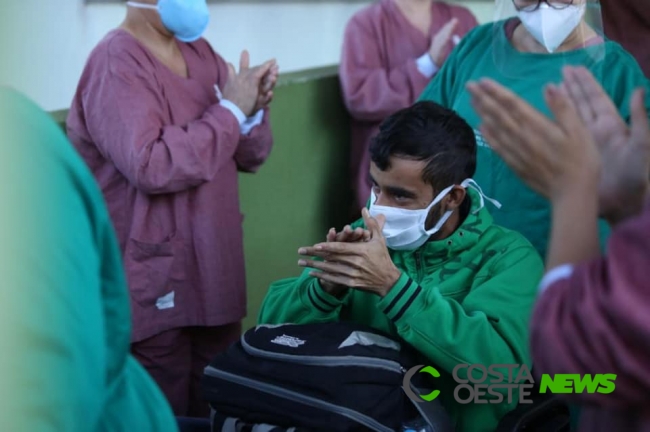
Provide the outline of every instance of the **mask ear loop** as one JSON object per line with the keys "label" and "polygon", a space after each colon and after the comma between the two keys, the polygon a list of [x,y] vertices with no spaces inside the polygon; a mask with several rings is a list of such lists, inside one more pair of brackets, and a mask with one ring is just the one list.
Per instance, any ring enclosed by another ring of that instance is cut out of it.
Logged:
{"label": "mask ear loop", "polygon": [[133,1],[129,1],[125,4],[128,6],[136,8],[145,9],[158,10],[158,6],[156,5],[146,4]]}
{"label": "mask ear loop", "polygon": [[487,200],[499,209],[502,207],[501,203],[494,199],[487,197],[483,192],[480,186],[472,179],[468,179],[463,181],[461,185],[466,188],[471,187],[475,189],[479,193],[480,203],[481,203],[479,208],[472,212],[472,214],[477,214],[485,205],[485,201],[483,200]]}
{"label": "mask ear loop", "polygon": [[[424,226],[428,217],[429,213],[434,206],[442,201],[449,193],[453,189],[453,185],[448,187],[439,193],[429,205],[426,210],[426,214],[421,222],[421,226]],[[451,215],[452,215],[453,211],[447,211],[441,217],[435,225],[429,230],[425,230],[425,233],[430,236],[439,231],[441,227],[445,224]]]}
{"label": "mask ear loop", "polygon": [[370,206],[372,206],[376,203],[377,199],[377,197],[375,193],[371,189],[370,202]]}

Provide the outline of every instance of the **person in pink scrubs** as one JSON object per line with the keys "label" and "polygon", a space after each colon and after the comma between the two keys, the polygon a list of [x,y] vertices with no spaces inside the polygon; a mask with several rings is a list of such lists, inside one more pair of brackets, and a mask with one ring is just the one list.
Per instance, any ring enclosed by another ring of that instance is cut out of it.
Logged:
{"label": "person in pink scrubs", "polygon": [[345,32],[342,57],[340,65],[340,77],[344,102],[352,117],[351,144],[351,177],[356,198],[354,212],[365,206],[370,195],[371,184],[369,180],[369,146],[371,137],[375,135],[381,122],[391,114],[414,103],[461,38],[478,24],[472,13],[466,8],[431,0],[380,0],[358,12],[349,22]]}
{"label": "person in pink scrubs", "polygon": [[250,68],[248,54],[243,52],[238,72],[221,58],[201,36],[209,23],[209,11],[205,0],[142,0],[127,3],[127,17],[121,26],[107,34],[91,54],[80,81],[67,119],[68,137],[92,171],[103,192],[119,242],[129,285],[133,323],[131,351],[162,388],[177,416],[207,417],[209,409],[200,396],[199,381],[207,362],[241,336],[241,321],[246,313],[246,289],[241,214],[238,193],[238,172],[256,172],[267,158],[273,143],[268,112],[279,70],[273,60]]}
{"label": "person in pink scrubs", "polygon": [[650,78],[650,49],[647,42],[650,38],[650,6],[646,0],[601,0],[600,2],[603,13],[603,20],[605,35],[609,38],[619,43],[629,52],[634,56],[646,76]]}
{"label": "person in pink scrubs", "polygon": [[[529,185],[552,202],[553,219],[546,273],[539,285],[539,295],[531,322],[531,354],[538,374],[576,374],[582,377],[597,374],[614,374],[614,391],[580,392],[557,395],[582,405],[577,432],[650,432],[650,417],[647,406],[650,400],[650,326],[648,280],[650,256],[650,125],[644,101],[645,89],[641,86],[630,95],[630,125],[620,116],[618,108],[587,68],[565,67],[562,86],[548,85],[543,93],[552,115],[547,117],[509,90],[490,80],[469,84],[472,101],[482,119],[481,129],[495,150]],[[600,254],[597,225],[598,216],[604,218],[614,227],[605,255]]]}

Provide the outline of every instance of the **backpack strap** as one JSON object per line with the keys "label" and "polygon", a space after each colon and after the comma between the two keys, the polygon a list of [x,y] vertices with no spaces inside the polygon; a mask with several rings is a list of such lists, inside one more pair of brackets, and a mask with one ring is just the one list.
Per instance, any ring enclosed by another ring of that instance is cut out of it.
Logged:
{"label": "backpack strap", "polygon": [[274,426],[266,424],[257,424],[252,427],[252,432],[276,432],[280,430],[282,430],[276,426]]}
{"label": "backpack strap", "polygon": [[220,432],[238,432],[237,425],[238,427],[238,420],[234,418],[229,417],[224,420],[224,421]]}
{"label": "backpack strap", "polygon": [[[431,432],[454,432],[455,429],[448,413],[441,404],[439,400],[435,400],[430,402],[422,402],[420,403],[413,401],[413,403],[420,414],[431,428]],[[419,388],[412,384],[411,383],[411,388],[415,394],[429,394],[433,389]]]}

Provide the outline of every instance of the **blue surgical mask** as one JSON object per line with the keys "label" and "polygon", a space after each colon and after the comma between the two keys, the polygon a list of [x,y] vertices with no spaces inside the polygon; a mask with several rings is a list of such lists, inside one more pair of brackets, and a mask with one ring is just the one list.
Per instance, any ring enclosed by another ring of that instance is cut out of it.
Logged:
{"label": "blue surgical mask", "polygon": [[163,25],[178,39],[183,42],[193,42],[199,39],[205,31],[209,23],[209,11],[206,0],[159,0],[157,5],[142,3],[131,1],[127,2],[127,6],[138,8],[157,10],[161,18]]}

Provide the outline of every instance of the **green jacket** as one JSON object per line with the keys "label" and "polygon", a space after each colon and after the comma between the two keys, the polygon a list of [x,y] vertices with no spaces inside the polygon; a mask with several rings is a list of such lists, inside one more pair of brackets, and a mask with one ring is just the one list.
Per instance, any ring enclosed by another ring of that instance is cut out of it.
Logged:
{"label": "green jacket", "polygon": [[457,364],[524,364],[531,367],[528,346],[528,324],[538,285],[543,273],[542,260],[529,242],[521,235],[495,225],[486,208],[472,214],[477,209],[478,195],[473,189],[468,189],[472,202],[472,210],[460,227],[447,239],[428,242],[415,251],[389,251],[394,263],[402,272],[401,277],[385,298],[351,289],[340,299],[326,293],[307,270],[298,278],[285,279],[272,284],[262,306],[259,318],[259,323],[302,323],[336,321],[342,316],[399,337],[420,351],[443,374],[439,380],[442,404],[449,410],[459,432],[493,432],[501,417],[517,405],[518,396],[514,392],[512,403],[462,405],[454,401],[455,383],[451,377],[452,371]]}

